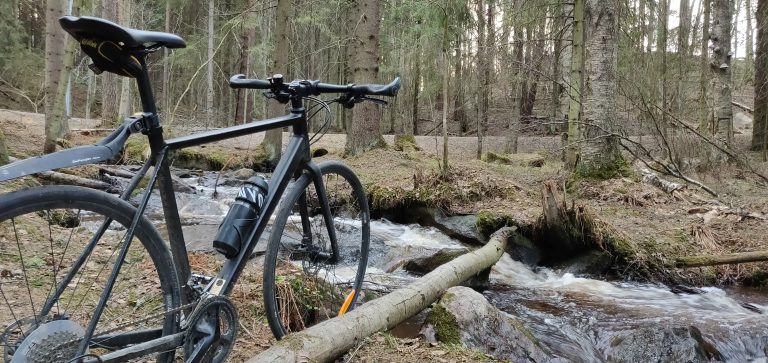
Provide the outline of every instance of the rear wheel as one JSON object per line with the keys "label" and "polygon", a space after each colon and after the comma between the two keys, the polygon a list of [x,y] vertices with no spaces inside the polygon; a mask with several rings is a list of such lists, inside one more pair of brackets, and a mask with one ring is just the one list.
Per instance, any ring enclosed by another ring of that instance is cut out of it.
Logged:
{"label": "rear wheel", "polygon": [[276,216],[265,259],[264,286],[264,295],[268,321],[273,334],[279,339],[289,333],[299,331],[352,309],[361,297],[361,290],[367,263],[370,234],[370,216],[365,192],[359,180],[349,168],[338,162],[326,162],[319,165],[321,170],[332,218],[332,224],[337,240],[338,254],[335,258],[316,188],[309,175],[302,175],[287,191]]}
{"label": "rear wheel", "polygon": [[[0,341],[2,345],[4,362],[14,362],[25,357],[27,362],[67,362],[74,358],[85,330],[89,324],[116,260],[125,241],[125,236],[136,210],[128,203],[105,193],[80,187],[48,186],[0,195],[0,308]],[[179,306],[179,287],[170,254],[160,236],[149,221],[142,217],[139,222],[122,266],[88,348],[89,355],[100,355],[138,342],[125,340],[133,333],[141,332],[144,336],[133,340],[145,340],[175,332],[175,314],[170,312]],[[158,362],[173,361],[173,351],[156,356]]]}

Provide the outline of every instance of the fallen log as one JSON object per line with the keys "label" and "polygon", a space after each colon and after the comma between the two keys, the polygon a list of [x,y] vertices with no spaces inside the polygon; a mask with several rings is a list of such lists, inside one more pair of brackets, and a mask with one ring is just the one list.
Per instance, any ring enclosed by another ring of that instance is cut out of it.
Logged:
{"label": "fallen log", "polygon": [[63,173],[51,171],[46,171],[35,174],[39,177],[59,184],[76,185],[94,189],[102,190],[112,192],[117,191],[118,188],[111,184],[100,181]]}
{"label": "fallen log", "polygon": [[752,252],[744,252],[721,255],[703,255],[679,257],[674,260],[674,267],[683,268],[734,264],[768,261],[768,251],[754,251]]}
{"label": "fallen log", "polygon": [[332,361],[368,336],[379,331],[390,329],[431,305],[447,289],[458,284],[487,269],[498,261],[506,248],[507,240],[515,227],[511,227],[502,229],[493,234],[490,241],[484,247],[463,255],[443,265],[407,286],[396,290],[382,297],[367,303],[340,317],[328,320],[298,333],[287,336],[265,351],[251,358],[248,362],[325,362]]}

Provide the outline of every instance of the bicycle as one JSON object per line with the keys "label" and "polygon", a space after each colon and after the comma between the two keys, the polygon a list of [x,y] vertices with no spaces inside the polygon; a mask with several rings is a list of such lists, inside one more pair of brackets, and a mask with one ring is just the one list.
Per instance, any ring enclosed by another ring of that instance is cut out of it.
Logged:
{"label": "bicycle", "polygon": [[[99,143],[65,150],[0,167],[0,182],[44,171],[107,161],[118,157],[130,135],[140,133],[148,137],[151,155],[119,197],[79,186],[40,186],[0,195],[0,337],[5,362],[120,362],[152,356],[159,362],[174,362],[178,350],[183,350],[186,362],[219,362],[225,360],[235,341],[238,323],[237,309],[228,298],[274,212],[274,221],[265,256],[263,290],[269,326],[277,338],[353,309],[360,297],[367,262],[370,233],[370,216],[364,188],[352,170],[338,162],[313,163],[309,144],[318,134],[309,137],[306,100],[312,100],[325,110],[332,101],[350,107],[367,100],[384,102],[368,96],[396,96],[400,85],[399,77],[387,85],[338,85],[302,80],[285,83],[280,75],[263,80],[234,76],[229,80],[232,88],[263,89],[266,95],[292,107],[288,115],[165,140],[147,71],[146,56],[162,48],[184,48],[184,39],[172,34],[129,29],[97,17],[62,17],[59,24],[78,41],[93,63],[90,68],[97,73],[107,71],[136,79],[143,112],[125,119],[122,125]],[[237,226],[243,244],[226,258],[216,277],[192,273],[171,182],[170,151],[283,127],[294,130],[269,182],[255,221]],[[169,241],[165,242],[144,213],[155,185],[160,194]],[[147,175],[148,181],[136,207],[127,201]],[[326,103],[314,97],[326,93],[337,93],[341,96]],[[336,272],[345,268],[348,277]]]}

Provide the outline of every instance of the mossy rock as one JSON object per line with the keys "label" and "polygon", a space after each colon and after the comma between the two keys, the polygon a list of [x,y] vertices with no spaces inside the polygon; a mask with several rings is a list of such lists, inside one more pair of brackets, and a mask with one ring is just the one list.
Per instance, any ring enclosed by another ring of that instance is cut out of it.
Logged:
{"label": "mossy rock", "polygon": [[393,146],[394,150],[399,151],[420,151],[421,149],[416,142],[414,135],[396,135],[394,140],[394,144]]}
{"label": "mossy rock", "polygon": [[486,238],[499,229],[504,227],[511,226],[523,227],[524,226],[519,226],[512,216],[504,214],[500,214],[484,211],[476,214],[476,228],[479,233]]}
{"label": "mossy rock", "polygon": [[453,295],[450,293],[445,293],[441,299],[441,303],[435,304],[430,311],[427,317],[426,322],[434,327],[435,337],[441,342],[448,344],[460,344],[461,342],[459,334],[459,326],[455,316],[446,309],[442,304],[448,304]]}
{"label": "mossy rock", "polygon": [[505,165],[516,165],[534,167],[542,167],[545,162],[544,156],[537,154],[501,154],[490,152],[488,152],[482,155],[481,160],[487,163],[493,163]]}
{"label": "mossy rock", "polygon": [[576,167],[575,177],[588,180],[607,180],[620,177],[628,177],[632,176],[633,172],[631,167],[623,157],[619,156],[611,163],[607,164],[589,164],[581,162]]}

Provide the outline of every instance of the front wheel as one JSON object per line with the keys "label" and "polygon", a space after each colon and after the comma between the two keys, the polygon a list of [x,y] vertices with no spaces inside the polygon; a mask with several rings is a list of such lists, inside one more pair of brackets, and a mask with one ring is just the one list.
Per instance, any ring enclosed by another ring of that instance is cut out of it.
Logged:
{"label": "front wheel", "polygon": [[299,331],[352,309],[360,298],[367,263],[370,238],[370,216],[365,192],[358,178],[349,168],[339,162],[324,162],[319,165],[324,183],[332,218],[332,223],[337,240],[336,249],[332,246],[316,188],[309,175],[305,174],[294,182],[282,201],[275,219],[264,264],[264,298],[269,325],[275,337],[279,339],[289,333]]}

